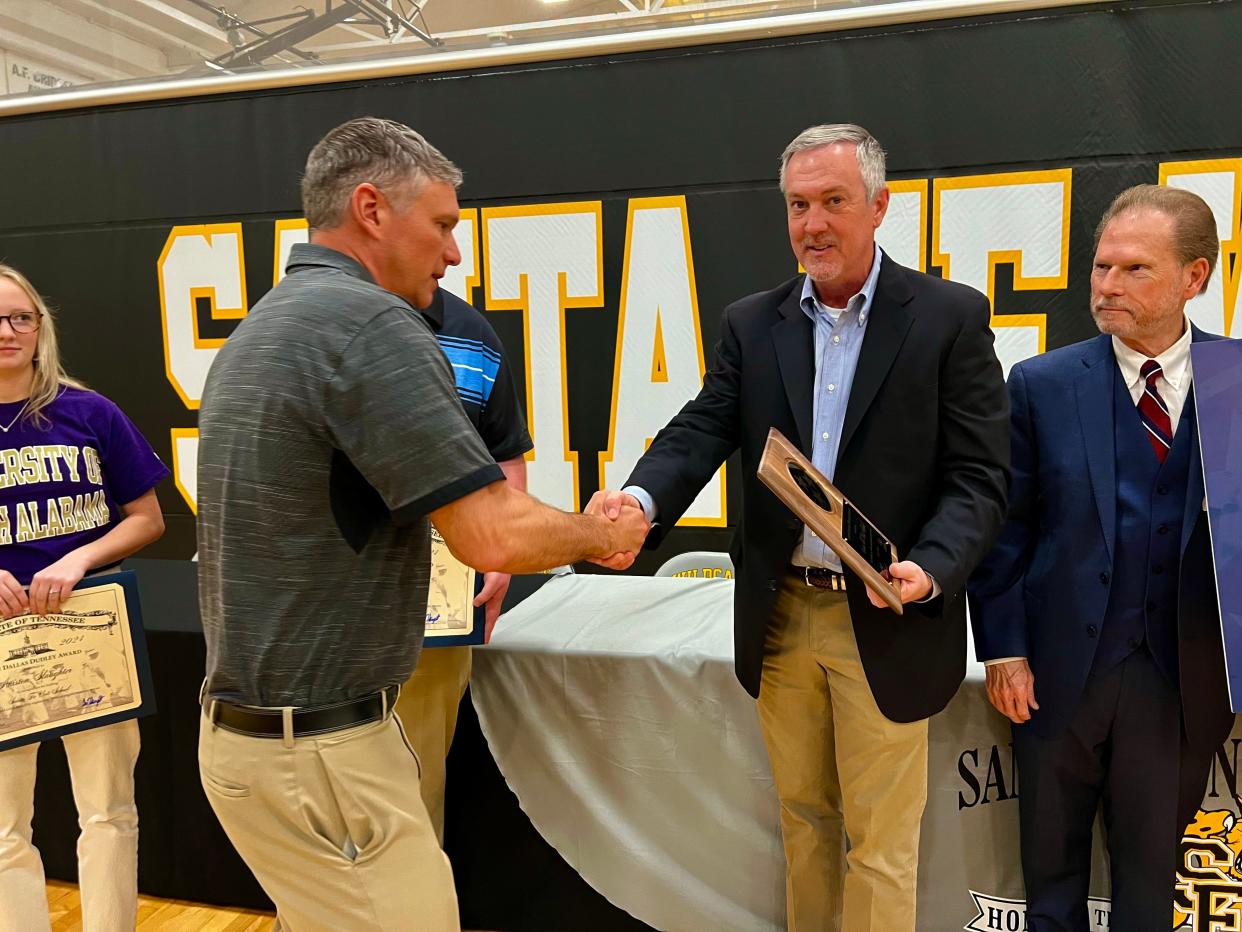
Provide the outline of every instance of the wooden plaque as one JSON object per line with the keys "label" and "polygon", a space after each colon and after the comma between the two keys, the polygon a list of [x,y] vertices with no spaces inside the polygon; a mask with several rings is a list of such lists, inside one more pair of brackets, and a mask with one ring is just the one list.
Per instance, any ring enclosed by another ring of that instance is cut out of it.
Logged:
{"label": "wooden plaque", "polygon": [[896,549],[886,537],[849,502],[780,431],[771,427],[757,474],[761,481],[841,559],[842,563],[854,573],[896,613],[903,612],[899,584],[886,578],[885,571],[898,559]]}

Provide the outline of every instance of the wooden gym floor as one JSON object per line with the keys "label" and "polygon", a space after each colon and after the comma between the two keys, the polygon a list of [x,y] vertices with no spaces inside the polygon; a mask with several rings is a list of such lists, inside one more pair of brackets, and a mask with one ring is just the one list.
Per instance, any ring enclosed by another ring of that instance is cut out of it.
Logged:
{"label": "wooden gym floor", "polygon": [[[140,895],[137,928],[141,932],[245,932],[268,932],[273,926],[273,914],[253,911],[212,907],[184,901],[158,899]],[[80,932],[83,928],[78,886],[58,881],[48,881],[47,886],[52,932]]]}
{"label": "wooden gym floor", "polygon": [[[248,910],[219,908],[178,900],[166,900],[140,895],[139,899],[137,932],[258,932],[269,932],[273,926],[274,914]],[[47,891],[52,932],[82,932],[82,920],[79,893],[76,885],[58,881],[47,881]]]}

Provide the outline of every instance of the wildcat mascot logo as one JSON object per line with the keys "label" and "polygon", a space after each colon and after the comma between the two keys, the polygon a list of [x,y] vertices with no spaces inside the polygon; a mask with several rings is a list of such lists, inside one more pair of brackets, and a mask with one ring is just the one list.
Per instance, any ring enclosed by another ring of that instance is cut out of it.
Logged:
{"label": "wildcat mascot logo", "polygon": [[[1221,810],[1199,810],[1184,834],[1181,845],[1174,901],[1173,929],[1191,932],[1242,932],[1242,820],[1235,811]],[[1235,797],[1235,803],[1242,813],[1242,801]]]}
{"label": "wildcat mascot logo", "polygon": [[[1242,816],[1242,800],[1235,796],[1236,811],[1225,809],[1199,810],[1185,832],[1180,847],[1171,929],[1181,932],[1242,932]],[[970,891],[977,914],[964,928],[968,932],[1026,932],[1025,901],[997,897]],[[1108,900],[1092,897],[1088,904],[1090,929],[1094,932],[1111,931]]]}

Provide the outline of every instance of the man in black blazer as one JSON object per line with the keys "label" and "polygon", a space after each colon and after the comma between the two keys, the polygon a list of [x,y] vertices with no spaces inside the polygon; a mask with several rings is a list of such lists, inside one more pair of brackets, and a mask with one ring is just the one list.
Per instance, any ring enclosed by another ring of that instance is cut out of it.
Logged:
{"label": "man in black blazer", "polygon": [[[809,128],[782,155],[781,178],[793,251],[808,273],[727,307],[714,362],[698,395],[658,434],[621,492],[598,492],[587,510],[642,506],[657,523],[645,545],[656,546],[727,457],[740,449],[743,474],[743,511],[731,550],[735,569],[735,659],[739,680],[756,697],[781,808],[791,931],[899,932],[914,929],[919,829],[927,791],[927,718],[944,707],[965,675],[965,579],[989,547],[1003,517],[1008,460],[1007,407],[1000,365],[994,353],[988,300],[973,289],[900,267],[875,246],[874,236],[888,205],[883,150],[860,126],[837,124]],[[889,570],[901,584],[905,616],[890,612],[755,476],[770,426],[782,431],[894,542],[902,559]],[[632,558],[622,555],[604,564],[622,568]]]}
{"label": "man in black blazer", "polygon": [[995,548],[972,576],[969,595],[978,656],[988,664],[988,697],[1012,721],[1020,784],[1021,845],[1029,930],[1036,932],[1087,932],[1092,826],[1102,803],[1107,831],[1112,897],[1111,928],[1131,932],[1170,929],[1178,841],[1202,800],[1212,756],[1234,724],[1228,700],[1193,397],[1190,345],[1215,338],[1187,322],[1184,304],[1207,286],[1218,252],[1216,221],[1207,203],[1189,191],[1144,184],[1119,194],[1098,226],[1090,308],[1101,335],[1020,363],[1010,373],[1013,466],[1008,517]]}

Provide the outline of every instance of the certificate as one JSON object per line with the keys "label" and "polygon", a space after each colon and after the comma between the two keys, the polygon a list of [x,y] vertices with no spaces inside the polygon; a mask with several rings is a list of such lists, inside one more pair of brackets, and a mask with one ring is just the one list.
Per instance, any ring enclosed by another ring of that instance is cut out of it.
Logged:
{"label": "certificate", "polygon": [[23,615],[0,621],[0,751],[155,712],[155,705],[138,600],[136,578],[131,571],[85,578],[57,612],[45,615]]}
{"label": "certificate", "polygon": [[431,531],[431,562],[424,642],[425,647],[482,644],[484,632],[483,609],[472,606],[481,578],[475,570],[455,558],[434,526]]}

